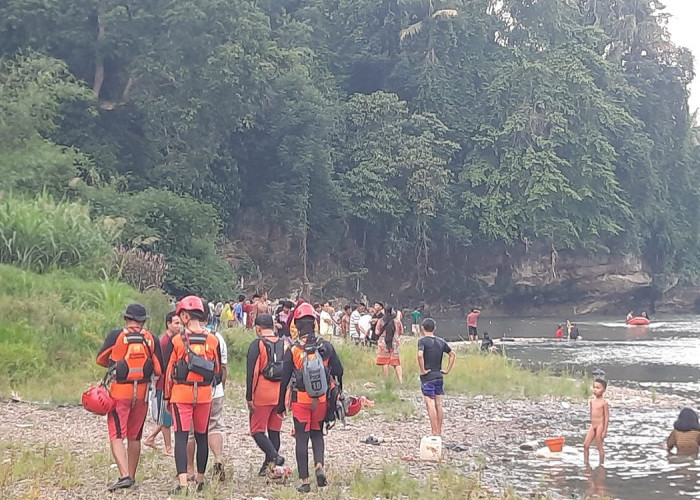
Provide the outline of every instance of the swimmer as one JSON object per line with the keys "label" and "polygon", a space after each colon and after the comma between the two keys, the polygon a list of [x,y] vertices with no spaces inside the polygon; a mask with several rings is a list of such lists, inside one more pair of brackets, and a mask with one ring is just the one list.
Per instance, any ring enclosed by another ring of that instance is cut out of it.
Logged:
{"label": "swimmer", "polygon": [[609,422],[609,406],[603,396],[607,388],[607,382],[603,379],[597,377],[593,383],[593,389],[594,399],[590,400],[589,404],[591,424],[584,441],[584,463],[589,463],[589,448],[593,440],[596,439],[599,456],[599,463],[603,465],[605,456],[603,446],[603,442],[606,436]]}

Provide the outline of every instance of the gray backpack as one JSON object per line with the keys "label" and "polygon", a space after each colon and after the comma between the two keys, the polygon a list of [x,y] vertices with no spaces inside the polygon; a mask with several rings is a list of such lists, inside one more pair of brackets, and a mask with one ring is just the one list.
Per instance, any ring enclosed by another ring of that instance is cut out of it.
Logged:
{"label": "gray backpack", "polygon": [[328,375],[321,355],[315,343],[302,346],[304,350],[304,358],[301,371],[304,389],[310,398],[317,398],[326,394],[328,390]]}

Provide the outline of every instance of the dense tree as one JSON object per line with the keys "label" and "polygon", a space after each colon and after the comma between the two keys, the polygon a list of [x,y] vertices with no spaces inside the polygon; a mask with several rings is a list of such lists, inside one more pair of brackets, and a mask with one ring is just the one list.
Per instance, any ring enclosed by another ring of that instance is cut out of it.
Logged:
{"label": "dense tree", "polygon": [[[133,4],[108,0],[11,0],[0,5],[0,173],[2,188],[35,193],[43,188],[90,202],[95,215],[123,216],[127,221],[119,243],[164,255],[168,266],[164,287],[175,295],[191,291],[221,297],[233,293],[234,273],[217,254],[216,245],[254,231],[292,242],[287,260],[301,260],[300,266],[284,266],[291,284],[306,293],[314,280],[315,263],[334,259],[348,278],[398,267],[417,292],[440,289],[430,278],[449,274],[450,282],[473,283],[456,265],[475,243],[500,251],[521,244],[588,252],[634,252],[646,259],[661,290],[670,279],[698,276],[700,213],[700,150],[686,101],[694,73],[691,53],[672,44],[665,28],[663,6],[656,0],[374,0],[192,0]],[[238,250],[260,260],[263,252],[242,244]]]}

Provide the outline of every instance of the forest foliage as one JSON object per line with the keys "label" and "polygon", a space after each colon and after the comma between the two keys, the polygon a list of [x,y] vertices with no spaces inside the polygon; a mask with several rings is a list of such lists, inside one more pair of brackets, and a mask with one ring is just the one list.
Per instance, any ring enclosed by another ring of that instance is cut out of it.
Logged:
{"label": "forest foliage", "polygon": [[89,204],[93,218],[124,218],[117,244],[165,256],[165,290],[176,295],[190,291],[225,298],[235,289],[234,271],[218,252],[222,241],[234,238],[251,217],[290,236],[301,256],[300,282],[308,283],[311,262],[335,254],[347,270],[379,269],[403,262],[414,285],[421,287],[432,267],[461,260],[475,243],[503,247],[527,244],[589,252],[632,252],[644,257],[655,277],[696,275],[700,269],[700,151],[688,104],[688,86],[694,76],[692,54],[670,42],[663,7],[657,0],[203,0],[132,2],[121,0],[11,0],[0,5],[0,185],[6,192],[50,195]]}

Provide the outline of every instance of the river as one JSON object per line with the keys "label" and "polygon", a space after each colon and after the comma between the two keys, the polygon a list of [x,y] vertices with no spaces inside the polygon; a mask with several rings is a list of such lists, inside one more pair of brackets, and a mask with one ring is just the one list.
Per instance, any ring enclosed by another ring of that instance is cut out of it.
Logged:
{"label": "river", "polygon": [[[500,475],[499,481],[523,493],[548,493],[565,498],[585,498],[603,495],[624,500],[643,500],[675,498],[700,498],[700,461],[669,456],[663,446],[680,408],[631,405],[627,408],[611,409],[611,420],[605,444],[606,456],[605,466],[598,465],[597,450],[591,449],[591,467],[583,466],[582,443],[588,421],[587,406],[583,404],[567,410],[565,420],[558,423],[567,445],[560,460],[546,460],[537,458],[531,453],[515,451],[516,443],[500,448],[503,459],[508,461],[508,467],[490,467],[484,474]],[[628,327],[622,318],[591,317],[572,318],[578,326],[584,340],[574,341],[555,341],[554,336],[558,320],[549,318],[490,318],[484,313],[479,320],[479,333],[488,332],[498,346],[503,345],[508,356],[519,360],[528,367],[546,366],[555,371],[588,372],[603,370],[610,385],[650,390],[662,394],[672,394],[693,400],[697,409],[700,375],[700,316],[657,316],[648,327]],[[465,335],[464,319],[438,319],[438,331],[447,339],[458,340]],[[505,335],[507,341],[499,341]]]}

